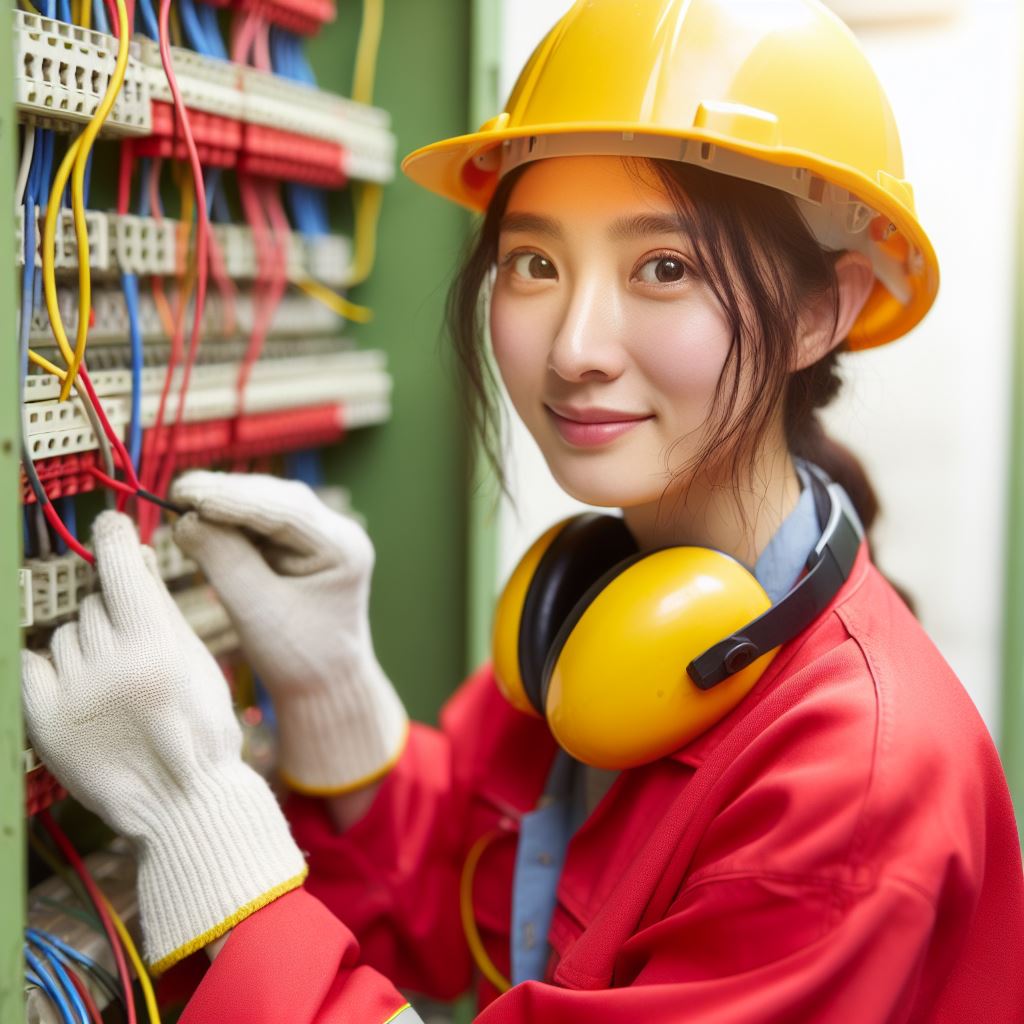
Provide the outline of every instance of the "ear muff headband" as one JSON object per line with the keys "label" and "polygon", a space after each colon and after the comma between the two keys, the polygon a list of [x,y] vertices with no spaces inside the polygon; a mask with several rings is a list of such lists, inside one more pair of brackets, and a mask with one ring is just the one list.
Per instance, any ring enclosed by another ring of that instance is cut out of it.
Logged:
{"label": "ear muff headband", "polygon": [[692,661],[686,668],[690,677],[701,690],[708,690],[768,652],[796,636],[810,625],[828,605],[849,576],[863,538],[863,529],[843,488],[834,482],[826,484],[814,473],[810,482],[817,496],[823,492],[828,499],[828,518],[821,537],[806,561],[807,572],[780,602],[741,629],[717,643]]}

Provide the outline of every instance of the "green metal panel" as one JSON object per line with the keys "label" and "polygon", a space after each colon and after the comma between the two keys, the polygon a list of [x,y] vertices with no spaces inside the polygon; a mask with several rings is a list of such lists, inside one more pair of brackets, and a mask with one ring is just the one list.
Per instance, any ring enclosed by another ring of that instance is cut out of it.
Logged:
{"label": "green metal panel", "polygon": [[[498,524],[500,491],[495,476],[478,445],[474,445],[473,456],[474,477],[469,496],[467,619],[466,667],[469,671],[489,656],[498,556]],[[501,100],[498,94],[500,65],[501,0],[474,0],[472,13],[471,94],[469,129],[474,129],[499,111]]]}
{"label": "green metal panel", "polygon": [[[1019,832],[1024,836],[1024,290],[1017,287],[1016,336],[1011,407],[1011,434],[1009,477],[1009,508],[1007,538],[1007,564],[1003,662],[1003,692],[1000,745],[1002,758],[1015,803]],[[1024,167],[1022,177],[1018,207],[1018,237],[1016,265],[1018,279],[1024,274]],[[1024,155],[1024,133],[1020,139],[1020,150]]]}
{"label": "green metal panel", "polygon": [[[385,191],[376,267],[368,282],[357,290],[354,298],[374,309],[374,322],[351,330],[362,345],[386,350],[395,384],[393,420],[379,428],[355,432],[327,455],[328,478],[351,488],[355,507],[364,514],[378,554],[372,590],[371,618],[378,656],[415,718],[433,720],[441,702],[463,677],[466,630],[467,442],[442,322],[446,290],[469,226],[468,214],[398,177]],[[426,142],[463,132],[468,116],[469,0],[387,0],[374,102],[391,112],[401,155]],[[340,0],[338,21],[310,43],[310,56],[321,87],[349,94],[360,7],[356,0]]]}
{"label": "green metal panel", "polygon": [[[0,218],[0,337],[4,338],[1,377],[4,397],[0,397],[0,579],[5,597],[0,602],[0,923],[0,1021],[16,1022],[24,1016],[22,953],[25,885],[23,773],[21,755],[23,744],[20,704],[19,605],[16,583],[21,553],[21,516],[19,499],[17,442],[19,418],[16,316],[13,219],[11,215],[16,144],[16,122],[14,118],[11,60],[0,61],[0,193],[7,213]],[[11,54],[10,17],[0,18],[0,53]]]}

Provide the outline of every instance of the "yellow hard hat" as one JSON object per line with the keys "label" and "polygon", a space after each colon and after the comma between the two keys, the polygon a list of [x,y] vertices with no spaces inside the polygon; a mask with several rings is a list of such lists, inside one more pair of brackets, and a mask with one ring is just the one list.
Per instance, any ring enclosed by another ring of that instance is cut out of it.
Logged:
{"label": "yellow hard hat", "polygon": [[412,180],[473,210],[485,210],[501,176],[525,162],[552,156],[617,154],[678,160],[775,187],[792,194],[815,236],[827,249],[864,251],[875,269],[876,286],[848,338],[852,349],[870,348],[902,336],[922,319],[934,301],[940,279],[936,254],[915,213],[912,188],[905,179],[897,127],[881,85],[848,27],[816,0],[578,0],[539,45],[521,73],[504,111],[474,133],[428,145],[407,156],[402,168]]}

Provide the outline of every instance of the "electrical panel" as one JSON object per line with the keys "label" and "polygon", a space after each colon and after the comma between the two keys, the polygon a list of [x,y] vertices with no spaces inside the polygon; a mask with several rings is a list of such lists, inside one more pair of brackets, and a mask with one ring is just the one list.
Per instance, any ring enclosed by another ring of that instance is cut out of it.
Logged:
{"label": "electrical panel", "polygon": [[[176,474],[193,466],[284,473],[312,484],[336,508],[351,513],[343,488],[325,488],[317,450],[390,417],[392,383],[384,353],[358,346],[358,325],[373,315],[346,294],[371,274],[384,188],[395,174],[396,144],[387,112],[371,104],[382,0],[367,0],[336,12],[333,0],[176,0],[173,6],[153,0],[25,0],[12,15],[14,95],[20,140],[15,202],[23,445],[21,486],[25,556],[18,580],[25,645],[44,649],[54,628],[70,620],[96,581],[87,557],[88,523],[100,508],[115,504],[133,514],[185,619],[220,661],[235,694],[250,764],[269,773],[274,755],[266,699],[242,658],[228,616],[195,567],[176,547],[160,504]],[[115,967],[107,949],[61,906],[71,901],[71,890],[55,876],[29,892],[29,950],[47,962],[26,971],[27,1019],[61,1021],[59,949],[38,934],[78,947],[98,969],[78,972],[99,1012],[117,995],[103,979]],[[307,39],[338,18],[358,41],[351,96],[320,90],[306,52]],[[131,860],[116,844],[89,858],[90,867],[131,929],[134,912]],[[24,753],[27,816],[38,815],[66,795],[29,748]]]}

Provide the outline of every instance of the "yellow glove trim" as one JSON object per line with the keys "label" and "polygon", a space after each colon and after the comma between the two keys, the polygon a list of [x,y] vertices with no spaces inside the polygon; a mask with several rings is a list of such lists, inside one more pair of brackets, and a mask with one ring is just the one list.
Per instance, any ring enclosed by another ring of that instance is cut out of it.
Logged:
{"label": "yellow glove trim", "polygon": [[316,787],[310,786],[293,779],[283,772],[279,773],[282,782],[288,788],[302,795],[313,797],[328,797],[344,795],[359,790],[376,782],[388,774],[401,758],[407,744],[410,730],[409,722],[407,720],[401,742],[396,753],[386,762],[372,773],[353,782],[335,787]]}
{"label": "yellow glove trim", "polygon": [[304,867],[300,873],[273,888],[240,908],[217,925],[150,965],[150,974],[154,976],[160,975],[174,965],[207,945],[224,934],[256,911],[267,905],[288,892],[301,886],[308,874],[308,867]]}

